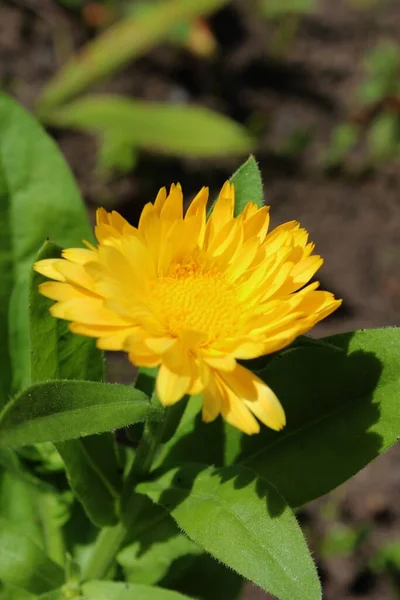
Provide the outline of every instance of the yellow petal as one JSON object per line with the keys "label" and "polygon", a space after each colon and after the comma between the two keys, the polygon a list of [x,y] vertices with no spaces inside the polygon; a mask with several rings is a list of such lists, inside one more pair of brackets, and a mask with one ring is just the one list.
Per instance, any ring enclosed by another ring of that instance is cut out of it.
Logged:
{"label": "yellow petal", "polygon": [[259,433],[260,427],[258,423],[250,411],[245,405],[243,401],[239,398],[228,388],[225,388],[223,396],[223,401],[221,407],[221,412],[224,418],[228,423],[249,435]]}
{"label": "yellow petal", "polygon": [[82,248],[69,248],[71,249],[66,249],[62,251],[63,258],[71,262],[83,265],[87,263],[96,259],[96,253],[88,249]]}
{"label": "yellow petal", "polygon": [[157,377],[156,384],[157,395],[160,401],[165,407],[173,404],[180,400],[189,390],[191,381],[191,376],[189,372],[177,372],[173,371],[164,364],[161,364]]}
{"label": "yellow petal", "polygon": [[160,217],[163,219],[174,220],[183,218],[183,198],[182,189],[179,183],[175,185],[171,184],[170,192],[163,205],[160,212]]}
{"label": "yellow petal", "polygon": [[164,187],[159,190],[154,203],[154,209],[158,212],[156,213],[160,214],[162,208],[167,198],[167,192],[165,187]]}
{"label": "yellow petal", "polygon": [[95,294],[82,288],[77,287],[68,283],[53,281],[48,281],[39,285],[39,292],[46,297],[56,301],[63,301],[75,299],[92,297],[93,298],[99,297]]}
{"label": "yellow petal", "polygon": [[88,298],[86,299],[74,299],[57,303],[50,308],[52,316],[59,318],[82,323],[97,325],[115,326],[130,325],[117,314],[105,308],[101,300]]}
{"label": "yellow petal", "polygon": [[275,395],[266,384],[253,373],[242,366],[238,364],[236,368],[233,372],[221,372],[220,377],[228,387],[245,405],[249,409],[266,425],[275,430],[279,430],[283,428],[286,422],[284,411],[279,401]]}
{"label": "yellow petal", "polygon": [[48,278],[51,279],[62,282],[66,282],[66,279],[60,272],[56,267],[56,266],[60,259],[44,259],[33,264],[34,270]]}

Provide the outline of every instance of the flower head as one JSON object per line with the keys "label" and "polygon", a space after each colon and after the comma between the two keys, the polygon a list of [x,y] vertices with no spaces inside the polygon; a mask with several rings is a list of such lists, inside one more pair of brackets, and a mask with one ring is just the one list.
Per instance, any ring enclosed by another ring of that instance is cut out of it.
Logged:
{"label": "flower head", "polygon": [[203,394],[203,421],[212,421],[221,413],[229,423],[250,435],[259,431],[259,421],[278,431],[286,424],[284,412],[275,394],[262,380],[239,363],[237,359],[249,359],[280,350],[336,309],[341,303],[331,293],[317,290],[318,283],[307,284],[322,264],[322,258],[312,254],[315,245],[308,242],[308,233],[294,221],[286,223],[268,233],[269,219],[268,209],[249,202],[239,216],[234,217],[234,185],[228,182],[223,187],[210,217],[206,220],[207,187],[199,191],[184,215],[181,185],[172,185],[169,194],[163,187],[154,202],[144,206],[137,229],[116,213],[98,209],[96,229],[97,247],[63,250],[63,258],[42,260],[34,268],[51,280],[40,285],[41,293],[57,302],[50,308],[52,316],[71,321],[70,329],[77,334],[96,337],[99,349],[126,351],[132,363],[138,366],[159,367],[156,389],[162,405],[171,405],[187,394]]}

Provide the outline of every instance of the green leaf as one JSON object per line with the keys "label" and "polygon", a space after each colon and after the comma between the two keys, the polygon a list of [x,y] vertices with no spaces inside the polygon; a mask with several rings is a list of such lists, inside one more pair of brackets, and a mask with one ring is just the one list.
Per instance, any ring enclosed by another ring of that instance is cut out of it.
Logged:
{"label": "green leaf", "polygon": [[226,4],[228,0],[202,0],[202,2],[193,2],[193,0],[170,0],[154,6],[153,10],[140,11],[133,16],[120,21],[108,28],[106,32],[80,50],[78,54],[71,59],[67,63],[46,86],[39,101],[39,110],[42,115],[47,109],[63,102],[85,89],[93,83],[109,76],[130,61],[144,54],[154,46],[169,37],[171,31],[178,21],[184,21],[208,14]]}
{"label": "green leaf", "polygon": [[[81,502],[91,521],[98,527],[103,527],[116,524],[118,520],[116,503],[118,493],[101,467],[98,462],[99,454],[92,452],[92,448],[87,443],[94,440],[94,436],[80,440],[58,442],[57,448],[65,464],[68,480],[76,496]],[[103,461],[107,458],[106,454],[109,449],[104,444],[100,437],[99,444],[99,451],[103,457]]]}
{"label": "green leaf", "polygon": [[14,447],[48,441],[58,442],[85,436],[122,427],[148,419],[158,420],[160,412],[149,404],[147,396],[132,386],[81,381],[60,380],[35,384],[23,392],[7,405],[0,415],[0,446],[10,446]]}
{"label": "green leaf", "polygon": [[37,596],[19,588],[0,582],[0,600],[33,600],[37,599]]}
{"label": "green leaf", "polygon": [[[9,471],[0,469],[0,515],[11,523],[17,525],[23,533],[43,548],[49,557],[56,562],[62,562],[64,555],[63,539],[60,530],[61,526],[69,519],[72,496],[71,492],[67,491],[60,493],[49,484],[40,481],[27,471],[25,472],[14,456],[12,461],[13,465]],[[12,456],[11,450],[7,449],[7,453]]]}
{"label": "green leaf", "polygon": [[400,125],[398,115],[390,111],[383,111],[374,118],[369,128],[367,136],[367,140],[370,154],[376,160],[384,160],[396,156],[398,151],[400,138]]}
{"label": "green leaf", "polygon": [[324,160],[326,167],[335,167],[339,165],[344,161],[346,157],[357,144],[360,134],[359,127],[351,123],[343,123],[334,128],[330,141],[325,151]]}
{"label": "green leaf", "polygon": [[264,202],[262,177],[255,158],[251,155],[238,169],[233,175],[230,180],[234,185],[235,189],[235,215],[238,215],[242,212],[249,201],[255,202],[260,209],[263,206]]}
{"label": "green leaf", "polygon": [[44,541],[38,509],[40,501],[38,490],[29,486],[29,484],[14,474],[0,469],[0,515],[11,523],[19,525],[24,532],[28,536],[39,545],[43,545]]}
{"label": "green leaf", "polygon": [[156,152],[166,153],[179,156],[216,156],[248,153],[252,146],[252,141],[245,128],[228,118],[203,107],[174,105],[165,103],[145,102],[112,95],[97,95],[84,98],[69,104],[49,114],[47,118],[48,123],[58,126],[76,128],[83,131],[102,135],[118,137],[134,146]]}
{"label": "green leaf", "polygon": [[161,588],[154,587],[138,584],[132,584],[121,582],[97,581],[90,581],[83,585],[82,590],[86,600],[131,600],[135,598],[142,600],[190,600],[188,596],[185,596],[179,593]]}
{"label": "green leaf", "polygon": [[117,561],[123,568],[127,582],[153,585],[161,581],[168,573],[173,562],[179,559],[179,575],[181,576],[186,567],[191,565],[194,557],[204,552],[180,531],[176,524],[167,511],[146,498],[146,502],[141,510],[140,521],[134,528],[130,542],[120,551],[117,557]]}
{"label": "green leaf", "polygon": [[63,581],[64,577],[63,569],[44,554],[40,547],[22,533],[18,527],[12,524],[4,518],[0,517],[0,580],[4,580],[7,583],[14,585],[34,594],[38,594],[43,593],[61,585]]}
{"label": "green leaf", "polygon": [[274,432],[264,427],[258,436],[244,436],[229,426],[227,431],[232,443],[239,451],[236,459],[270,481],[292,506],[299,506],[328,492],[352,476],[396,442],[400,434],[400,412],[399,408],[400,386],[400,330],[395,328],[354,332],[326,338],[322,341],[342,349],[342,353],[328,347],[299,347],[285,353],[271,361],[261,375],[279,397],[286,411],[288,424],[282,432]]}
{"label": "green leaf", "polygon": [[238,574],[212,558],[211,556],[204,553],[199,556],[191,558],[191,562],[183,572],[181,568],[182,563],[179,561],[172,565],[167,577],[159,584],[168,587],[172,587],[178,591],[198,600],[221,600],[221,598],[229,598],[229,600],[237,600],[242,597],[241,591],[245,582]]}
{"label": "green leaf", "polygon": [[292,14],[298,15],[311,14],[315,12],[317,7],[316,0],[263,0],[262,6],[265,17],[270,18],[284,17]]}
{"label": "green leaf", "polygon": [[13,387],[16,392],[30,383],[30,346],[28,313],[30,276],[33,260],[44,240],[48,237],[62,246],[79,246],[83,238],[93,239],[84,207],[74,181],[66,164],[55,144],[32,117],[12,99],[0,92],[0,223],[2,230],[0,246],[0,274],[2,283],[0,302],[1,367],[0,382],[0,405],[5,403],[10,393],[11,365],[13,369]]}
{"label": "green leaf", "polygon": [[218,469],[208,468],[204,465],[190,464],[167,472],[154,481],[139,484],[137,490],[166,508],[189,537],[217,559],[282,600],[318,600],[321,596],[319,580],[313,563],[300,529],[290,509],[270,484],[261,478],[255,478],[252,471],[240,466],[227,467]]}
{"label": "green leaf", "polygon": [[[64,592],[64,588],[59,588],[61,589],[54,590],[48,593],[41,595],[40,596],[35,599],[37,600],[66,600],[72,597],[71,596],[67,596]],[[75,594],[76,599],[79,600],[79,595],[78,598]],[[73,599],[74,597],[75,596],[72,596]]]}

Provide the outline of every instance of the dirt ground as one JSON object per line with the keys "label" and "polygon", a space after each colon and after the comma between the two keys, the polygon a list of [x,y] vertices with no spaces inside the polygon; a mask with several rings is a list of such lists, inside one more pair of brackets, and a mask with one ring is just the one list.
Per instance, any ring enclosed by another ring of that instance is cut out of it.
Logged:
{"label": "dirt ground", "polygon": [[[211,61],[202,60],[176,48],[164,47],[153,52],[122,72],[103,88],[137,97],[173,101],[178,98],[208,106],[251,126],[257,126],[260,141],[255,152],[264,176],[267,202],[271,205],[273,224],[297,218],[309,231],[325,261],[321,274],[323,286],[344,298],[343,308],[315,330],[317,336],[359,328],[400,324],[400,172],[398,164],[390,164],[362,178],[343,174],[328,175],[319,168],[319,160],[334,127],[351,111],[356,87],[362,76],[362,57],[379,41],[385,39],[400,40],[400,1],[389,0],[377,11],[357,11],[345,0],[326,0],[317,14],[303,19],[296,36],[283,59],[271,58],[272,27],[253,18],[249,9],[250,0],[235,0],[209,21],[220,45],[219,55]],[[400,597],[400,577],[387,572],[377,576],[369,566],[371,558],[383,543],[400,538],[400,446],[389,452],[327,497],[305,508],[299,515],[319,566],[326,600],[393,600]],[[92,35],[79,18],[59,8],[50,0],[8,0],[0,5],[0,85],[31,109],[42,86],[71,52]],[[213,160],[175,159],[142,154],[134,172],[105,182],[95,171],[96,141],[70,131],[53,131],[77,178],[90,210],[100,204],[117,206],[124,215],[135,221],[144,203],[153,197],[158,188],[175,180],[180,180],[189,196],[206,183],[215,191],[237,166],[238,159]],[[355,529],[368,528],[368,536],[351,555],[327,556],[320,552],[321,544],[335,523]],[[290,156],[278,152],[281,142],[295,131],[305,128],[312,133],[312,141],[300,155]],[[255,589],[248,588],[246,600],[258,600],[269,597]]]}

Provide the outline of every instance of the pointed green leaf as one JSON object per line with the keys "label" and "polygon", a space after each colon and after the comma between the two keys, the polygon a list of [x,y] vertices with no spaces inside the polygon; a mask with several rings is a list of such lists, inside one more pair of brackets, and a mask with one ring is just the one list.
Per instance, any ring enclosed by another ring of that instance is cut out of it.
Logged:
{"label": "pointed green leaf", "polygon": [[[271,361],[260,375],[279,397],[286,411],[288,424],[284,430],[278,433],[263,427],[259,435],[250,437],[242,435],[230,427],[227,433],[236,449],[236,459],[270,481],[292,506],[299,506],[328,492],[352,476],[395,443],[400,435],[400,330],[394,327],[378,330],[366,330],[325,338],[327,347],[299,347],[285,353]],[[328,345],[341,347],[339,352]]]}
{"label": "pointed green leaf", "polygon": [[251,155],[237,170],[232,176],[230,180],[234,185],[235,189],[235,215],[239,215],[244,209],[247,203],[251,201],[257,204],[258,208],[262,207],[264,203],[263,186],[261,174],[254,156]]}
{"label": "pointed green leaf", "polygon": [[12,524],[4,518],[0,517],[0,579],[8,583],[16,586],[35,594],[43,593],[61,585],[64,579],[64,573],[62,568],[47,557],[39,546],[21,532],[20,528]]}
{"label": "pointed green leaf", "polygon": [[53,141],[33,118],[14,100],[1,93],[0,98],[0,223],[2,232],[0,246],[0,272],[2,284],[0,295],[0,331],[2,343],[0,353],[2,367],[0,377],[0,405],[5,403],[10,393],[11,375],[11,364],[13,368],[14,392],[30,384],[30,347],[28,310],[31,267],[36,254],[47,237],[63,246],[80,245],[83,238],[93,239],[84,206],[70,172],[61,154]]}
{"label": "pointed green leaf", "polygon": [[125,386],[117,384],[106,384],[93,382],[60,380],[35,384],[23,392],[7,405],[0,415],[0,446],[19,446],[49,441],[58,442],[85,436],[126,426],[149,419],[158,420],[160,414],[149,402],[147,396],[132,386]]}
{"label": "pointed green leaf", "polygon": [[85,599],[90,600],[131,600],[135,599],[139,600],[190,600],[189,597],[173,591],[161,588],[138,584],[132,584],[120,582],[102,581],[91,581],[83,584],[82,589]]}
{"label": "pointed green leaf", "polygon": [[190,464],[168,472],[153,481],[139,484],[137,491],[146,495],[166,508],[189,537],[217,559],[282,600],[319,600],[321,596],[320,583],[312,560],[300,529],[290,509],[271,485],[265,480],[254,477],[253,471],[237,466],[216,469],[196,464]]}
{"label": "pointed green leaf", "polygon": [[105,95],[101,96],[97,95],[84,98],[67,105],[50,114],[46,120],[57,126],[70,127],[104,136],[117,135],[127,143],[140,148],[181,156],[213,156],[248,153],[252,146],[252,141],[245,128],[225,116],[202,107],[192,106],[179,106],[171,104],[133,100],[119,96]]}
{"label": "pointed green leaf", "polygon": [[207,15],[227,3],[228,0],[202,0],[202,2],[193,2],[193,0],[170,0],[166,2],[156,4],[153,9],[139,12],[133,16],[119,21],[96,39],[88,44],[61,69],[45,88],[39,103],[39,109],[42,114],[51,107],[61,103],[85,89],[93,83],[110,75],[128,62],[141,56],[155,45],[168,38],[173,27],[180,21],[187,21],[201,15]]}

